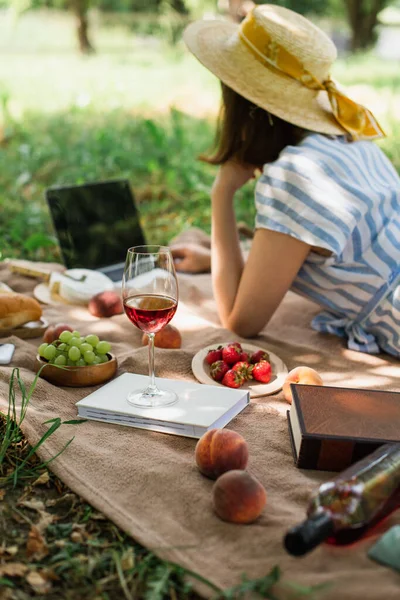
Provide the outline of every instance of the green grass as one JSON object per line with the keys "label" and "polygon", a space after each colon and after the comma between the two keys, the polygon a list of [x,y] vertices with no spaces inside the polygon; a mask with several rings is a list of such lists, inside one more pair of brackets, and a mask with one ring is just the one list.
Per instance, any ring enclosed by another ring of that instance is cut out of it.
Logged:
{"label": "green grass", "polygon": [[[383,90],[384,96],[394,96],[400,93],[400,74],[397,60],[383,60],[376,57],[372,54],[360,54],[350,56],[346,58],[341,58],[335,66],[334,74],[340,82],[347,86],[356,86],[361,85],[371,88],[371,91],[378,90],[380,94]],[[384,116],[386,111],[389,106],[385,105],[376,111]],[[400,98],[396,97],[399,103]]]}
{"label": "green grass", "polygon": [[[213,143],[215,118],[219,97],[218,82],[185,51],[181,41],[172,47],[165,39],[134,33],[143,29],[141,18],[122,24],[114,18],[106,17],[113,24],[106,26],[93,14],[92,37],[98,53],[83,58],[76,53],[73,21],[68,14],[41,12],[25,14],[12,28],[7,18],[0,18],[0,98],[5,138],[0,147],[0,258],[11,257],[50,260],[58,258],[58,250],[44,198],[44,190],[50,185],[79,183],[101,179],[125,177],[130,180],[138,198],[144,228],[149,241],[165,243],[184,228],[194,225],[208,230],[210,221],[209,193],[215,169],[198,161],[196,157]],[[385,62],[369,55],[340,59],[334,73],[344,84],[352,86],[355,95],[369,103],[391,135],[381,145],[400,171],[399,124],[392,115],[398,114],[400,99],[400,75],[396,61]],[[252,189],[249,185],[237,199],[238,218],[252,226],[254,217]]]}
{"label": "green grass", "polygon": [[[130,180],[138,200],[143,226],[149,240],[155,243],[166,243],[169,238],[187,226],[196,225],[207,228],[209,224],[208,198],[212,179],[212,168],[195,160],[196,154],[207,147],[211,134],[211,125],[174,111],[170,117],[158,121],[134,116],[120,109],[105,114],[86,108],[72,110],[68,114],[30,117],[21,125],[16,126],[6,152],[0,153],[0,170],[3,174],[5,196],[0,197],[7,214],[6,222],[0,224],[0,236],[4,255],[14,255],[45,259],[57,258],[57,249],[51,238],[52,232],[49,216],[44,200],[44,190],[49,185],[74,183],[124,177]],[[187,148],[182,154],[181,147]]]}
{"label": "green grass", "polygon": [[24,14],[13,27],[0,11],[0,87],[10,95],[10,108],[18,119],[28,110],[44,113],[65,111],[75,106],[89,106],[104,112],[117,108],[135,111],[165,112],[171,104],[197,114],[212,110],[219,95],[218,82],[183,49],[183,41],[172,47],[166,39],[135,34],[126,18],[121,16],[119,22],[113,19],[108,27],[101,25],[99,18],[93,17],[92,40],[97,50],[97,54],[82,57],[76,51],[74,22],[70,14],[43,12]]}

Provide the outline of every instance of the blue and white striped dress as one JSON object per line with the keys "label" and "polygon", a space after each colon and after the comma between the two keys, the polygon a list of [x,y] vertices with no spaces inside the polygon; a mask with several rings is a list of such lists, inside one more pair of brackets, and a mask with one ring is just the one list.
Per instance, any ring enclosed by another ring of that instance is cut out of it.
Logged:
{"label": "blue and white striped dress", "polygon": [[343,135],[335,138],[311,133],[298,146],[287,146],[275,162],[266,165],[256,187],[256,227],[269,229],[285,233],[316,247],[323,248],[332,254],[325,256],[311,251],[292,285],[292,290],[317,302],[324,310],[311,321],[314,329],[348,338],[348,348],[370,353],[385,351],[400,358],[400,178],[383,152],[374,143],[366,141],[348,142]]}

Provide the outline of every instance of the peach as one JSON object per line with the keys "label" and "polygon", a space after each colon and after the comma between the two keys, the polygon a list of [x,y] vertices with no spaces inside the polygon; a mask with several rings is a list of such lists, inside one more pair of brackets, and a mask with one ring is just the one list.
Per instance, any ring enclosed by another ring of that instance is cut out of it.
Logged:
{"label": "peach", "polygon": [[260,515],[266,503],[267,496],[265,489],[257,479],[246,471],[238,470],[232,470],[222,475],[216,481],[213,488],[213,505],[215,513],[223,520],[234,523],[246,524],[254,522]]}
{"label": "peach", "polygon": [[[182,344],[182,337],[178,329],[171,324],[167,324],[162,330],[155,334],[154,342],[155,346],[160,348],[179,349]],[[148,338],[147,334],[143,334],[142,339],[142,345],[148,345]]]}
{"label": "peach", "polygon": [[306,366],[298,366],[290,371],[286,377],[283,386],[283,393],[285,398],[287,402],[292,403],[292,394],[290,386],[291,383],[301,384],[316,385],[324,385],[321,377],[318,372],[311,368]]}
{"label": "peach", "polygon": [[123,304],[120,295],[111,290],[108,290],[95,295],[89,302],[88,309],[92,315],[100,318],[107,317],[107,318],[115,315],[123,313]]}
{"label": "peach", "polygon": [[213,429],[206,432],[198,441],[195,450],[195,457],[196,463],[200,471],[209,478],[215,479],[227,471],[245,469],[248,461],[248,447],[246,442],[240,434],[228,429]]}
{"label": "peach", "polygon": [[50,325],[46,330],[43,336],[43,341],[47,343],[51,343],[55,340],[57,340],[62,332],[66,330],[72,332],[73,328],[66,324],[62,323],[54,325]]}

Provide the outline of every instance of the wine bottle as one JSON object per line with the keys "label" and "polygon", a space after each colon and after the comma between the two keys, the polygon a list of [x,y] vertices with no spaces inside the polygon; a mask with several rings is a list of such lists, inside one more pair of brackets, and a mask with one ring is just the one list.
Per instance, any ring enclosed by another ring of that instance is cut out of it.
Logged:
{"label": "wine bottle", "polygon": [[400,506],[400,443],[385,444],[363,459],[354,464],[332,480],[322,484],[310,501],[307,512],[308,518],[287,532],[284,539],[284,546],[289,553],[295,556],[304,555],[325,540],[338,544],[350,543],[361,537],[366,530]]}

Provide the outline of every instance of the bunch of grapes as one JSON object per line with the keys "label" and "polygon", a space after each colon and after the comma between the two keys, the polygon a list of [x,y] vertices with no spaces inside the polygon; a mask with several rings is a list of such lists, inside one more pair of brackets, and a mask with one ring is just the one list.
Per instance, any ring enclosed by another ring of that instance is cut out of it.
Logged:
{"label": "bunch of grapes", "polygon": [[111,351],[111,344],[106,341],[101,341],[97,335],[92,334],[84,337],[77,331],[70,332],[65,330],[60,334],[59,339],[55,340],[51,344],[43,343],[38,348],[39,355],[50,363],[60,366],[79,366],[96,365],[102,363],[108,362],[109,358],[107,354]]}

